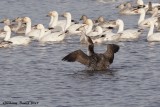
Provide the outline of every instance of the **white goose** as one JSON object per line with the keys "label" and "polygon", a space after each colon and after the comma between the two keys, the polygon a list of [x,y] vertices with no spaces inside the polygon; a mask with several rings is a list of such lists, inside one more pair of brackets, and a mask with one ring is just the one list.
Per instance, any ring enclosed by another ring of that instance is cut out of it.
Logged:
{"label": "white goose", "polygon": [[140,6],[144,5],[144,4],[143,0],[137,0],[136,4],[137,2],[137,5],[142,5]]}
{"label": "white goose", "polygon": [[55,32],[49,34],[45,34],[45,29],[43,25],[42,24],[38,25],[37,24],[37,29],[41,31],[40,32],[38,36],[39,37],[38,40],[42,42],[59,42],[64,40],[67,35],[65,34],[69,32],[67,30],[68,26],[70,26],[71,21],[66,18],[70,17],[70,13],[69,12],[65,12],[63,15],[63,18],[64,16],[67,20],[65,24],[66,24],[64,30],[65,28],[65,31]]}
{"label": "white goose", "polygon": [[159,32],[157,33],[152,33],[154,32],[154,28],[155,22],[158,20],[151,20],[149,23],[150,27],[147,37],[147,41],[152,42],[159,42],[160,40],[160,33]]}
{"label": "white goose", "polygon": [[120,34],[120,39],[128,39],[126,40],[130,39],[128,40],[134,39],[138,39],[141,33],[141,30],[139,29],[130,29],[124,30],[124,24],[123,20],[119,19],[116,21],[116,23],[119,27],[118,32],[116,33]]}
{"label": "white goose", "polygon": [[94,37],[99,35],[103,33],[103,31],[102,27],[98,26],[96,26],[95,30],[90,32],[90,33],[87,34],[87,36]]}
{"label": "white goose", "polygon": [[31,39],[29,37],[25,36],[16,36],[11,38],[11,30],[9,26],[7,25],[4,26],[4,30],[6,33],[6,38],[5,36],[4,41],[8,41],[12,42],[13,45],[26,45],[30,43],[31,41]]}
{"label": "white goose", "polygon": [[82,27],[86,25],[85,24],[77,23],[79,24],[74,24],[70,26],[69,26],[67,30],[68,30],[70,35],[80,34],[82,32],[77,30],[78,29]]}
{"label": "white goose", "polygon": [[85,15],[82,15],[80,19],[81,21],[82,19],[82,23],[85,23],[86,19],[87,19],[89,18]]}
{"label": "white goose", "polygon": [[55,32],[47,35],[43,34],[45,33],[45,29],[43,25],[42,24],[38,24],[37,27],[38,30],[40,30],[39,39],[38,38],[39,41],[44,43],[47,42],[58,42],[63,41],[66,36],[67,31],[65,32]]}
{"label": "white goose", "polygon": [[[142,0],[137,0],[137,5],[142,6],[147,10],[149,8],[148,4],[144,4],[144,1]],[[152,3],[152,7],[160,6],[160,3]]]}
{"label": "white goose", "polygon": [[[146,19],[145,20],[146,11],[142,8],[140,9],[134,11],[136,11],[141,14],[140,15],[138,22],[138,25],[143,28],[149,27],[150,26],[146,23],[150,22],[150,21],[155,19],[155,16],[154,18],[155,15],[152,15],[154,16]],[[156,8],[154,14],[156,14],[157,13],[157,9]],[[156,17],[156,19],[157,19],[157,18]]]}
{"label": "white goose", "polygon": [[[72,19],[71,13],[67,12],[66,13],[68,14],[66,18],[66,20],[58,20],[58,16],[59,16],[57,11],[53,11],[49,12],[48,16],[52,17],[51,18],[49,25],[50,28],[54,28],[55,30],[52,31],[64,31],[67,29],[64,29],[69,27],[69,26],[75,23],[73,22],[72,24],[71,20],[72,22],[71,18]],[[66,22],[67,20],[69,22],[70,20],[70,25],[67,26],[66,28]],[[61,16],[63,16],[62,14]]]}
{"label": "white goose", "polygon": [[85,35],[87,35],[92,31],[93,25],[93,21],[90,19],[86,19],[85,23],[86,25],[78,29],[83,33],[81,33],[80,40],[81,43],[85,43],[86,42],[85,37]]}
{"label": "white goose", "polygon": [[104,20],[106,19],[102,16],[98,17],[98,19],[96,21],[98,26],[100,26],[104,29],[102,30],[106,30],[106,28],[110,27],[114,27],[112,28],[116,27],[115,24],[115,20]]}
{"label": "white goose", "polygon": [[26,25],[25,27],[22,22],[23,20],[23,18],[19,17],[15,18],[17,19],[12,20],[12,22],[16,22],[18,24],[17,27],[16,27],[14,32],[20,34],[25,34]]}
{"label": "white goose", "polygon": [[6,18],[4,19],[0,22],[0,23],[4,23],[4,25],[8,25],[11,29],[11,31],[15,32],[17,28],[17,24],[12,24],[10,20],[11,19]]}
{"label": "white goose", "polygon": [[55,30],[58,31],[62,31],[62,28],[63,24],[61,23],[65,23],[65,20],[59,20],[58,22],[58,12],[56,11],[52,11],[48,13],[50,14],[46,15],[51,17],[49,18],[51,18],[49,24],[49,28],[54,28],[54,32]]}
{"label": "white goose", "polygon": [[108,33],[102,35],[100,38],[93,40],[94,43],[102,43],[108,41],[118,41],[131,40],[138,39],[140,34],[141,34],[141,30],[139,29],[130,29],[124,30],[124,24],[123,20],[119,19],[117,20],[116,21],[117,26],[119,26],[117,33],[110,32],[106,32]]}
{"label": "white goose", "polygon": [[118,6],[116,7],[120,9],[119,12],[120,14],[129,15],[133,15],[137,14],[134,10],[134,9],[131,4],[132,3],[128,2],[125,4],[121,4]]}
{"label": "white goose", "polygon": [[[31,37],[36,40],[39,39],[39,35],[40,31],[36,29],[33,29],[31,26],[31,19],[28,17],[24,17],[23,20],[24,23],[26,23],[26,28],[25,35]],[[47,29],[45,29],[45,33],[47,34],[51,33],[51,31]]]}

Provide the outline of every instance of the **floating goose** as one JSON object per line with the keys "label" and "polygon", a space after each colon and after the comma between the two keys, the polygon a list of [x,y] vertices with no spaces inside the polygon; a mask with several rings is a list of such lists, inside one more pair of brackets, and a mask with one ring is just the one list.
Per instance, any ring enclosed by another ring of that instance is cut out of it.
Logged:
{"label": "floating goose", "polygon": [[125,39],[125,41],[138,39],[140,35],[142,30],[140,29],[128,29],[124,30],[124,24],[123,20],[119,19],[117,19],[116,24],[119,28],[118,29],[117,33],[110,32],[106,32],[108,33],[102,35],[100,38],[93,40],[94,43],[100,43],[108,41],[124,41]]}
{"label": "floating goose", "polygon": [[19,17],[15,18],[17,19],[12,20],[12,22],[16,22],[18,24],[17,27],[16,27],[14,32],[18,34],[25,34],[26,27],[27,26],[23,25],[23,18]]}
{"label": "floating goose", "polygon": [[[150,4],[144,4],[144,1],[142,0],[137,0],[137,5],[145,9],[146,10],[148,10],[150,7],[149,8]],[[160,6],[160,3],[151,3],[151,4],[153,8],[157,6]]]}
{"label": "floating goose", "polygon": [[120,37],[120,34],[115,33],[111,32],[105,32],[107,33],[103,33],[102,35],[97,36],[96,40],[94,37],[93,42],[96,43],[102,43],[108,41],[119,41]]}
{"label": "floating goose", "polygon": [[84,22],[89,18],[85,15],[82,15],[80,19],[81,21],[82,19],[82,23],[86,23]]}
{"label": "floating goose", "polygon": [[143,6],[144,4],[143,0],[138,0],[136,1],[137,5]]}
{"label": "floating goose", "polygon": [[[58,16],[59,16],[57,11],[52,11],[48,13],[50,14],[46,15],[51,17],[51,19],[49,24],[49,28],[54,28],[53,32],[54,31],[64,31],[67,29],[64,29],[69,27],[71,25],[76,23],[71,21],[73,21],[72,18],[71,13],[67,12],[66,13],[67,15],[66,20],[58,20]],[[67,25],[67,27],[66,26],[66,21],[68,21],[68,24],[70,21],[70,24]],[[62,16],[64,15],[59,15]]]}
{"label": "floating goose", "polygon": [[62,59],[63,61],[74,62],[76,61],[88,67],[88,70],[105,70],[113,63],[114,57],[114,53],[118,52],[119,48],[119,46],[114,44],[108,44],[107,47],[107,51],[104,53],[99,54],[94,52],[94,45],[90,37],[86,36],[86,38],[88,42],[89,45],[88,46],[89,55],[87,55],[81,50],[77,50],[73,52],[72,52],[66,56]]}
{"label": "floating goose", "polygon": [[136,11],[141,14],[140,15],[138,22],[138,25],[143,28],[150,27],[148,26],[150,25],[146,24],[152,20],[158,19],[154,17],[157,13],[157,8],[154,9],[154,12],[153,17],[152,17],[145,19],[146,11],[142,8],[140,9],[134,11]]}
{"label": "floating goose", "polygon": [[85,22],[86,25],[79,28],[78,31],[81,31],[80,42],[82,43],[86,43],[85,36],[86,35],[87,35],[92,31],[93,25],[93,21],[91,19],[87,19]]}
{"label": "floating goose", "polygon": [[11,19],[5,18],[0,22],[0,23],[4,23],[4,25],[8,25],[11,29],[11,31],[15,32],[17,28],[18,25],[16,24],[12,24],[10,20]]}
{"label": "floating goose", "polygon": [[116,27],[115,24],[115,20],[107,20],[109,21],[105,20],[106,19],[102,16],[100,16],[96,21],[98,24],[97,25],[102,27],[104,30],[108,28],[109,27]]}
{"label": "floating goose", "polygon": [[160,40],[160,33],[158,32],[159,33],[154,33],[154,27],[157,20],[151,20],[149,23],[150,27],[147,37],[147,41],[152,42],[159,42]]}
{"label": "floating goose", "polygon": [[50,13],[46,16],[50,16],[51,20],[50,18],[49,28],[54,28],[54,31],[62,31],[62,27],[64,26],[63,23],[65,23],[65,20],[58,20],[58,16],[59,16],[57,11],[53,11],[49,12]]}
{"label": "floating goose", "polygon": [[[39,38],[40,31],[36,29],[32,28],[31,23],[31,19],[28,17],[24,17],[23,20],[24,23],[26,23],[26,28],[25,35],[30,37],[35,40],[38,40]],[[52,32],[47,29],[45,29],[45,34],[48,34]]]}
{"label": "floating goose", "polygon": [[78,29],[86,25],[87,24],[85,24],[88,18],[86,17],[88,16],[83,15],[80,20],[83,20],[83,23],[71,24],[73,25],[69,26],[67,30],[68,30],[70,35],[80,34],[82,32],[76,29]]}
{"label": "floating goose", "polygon": [[39,41],[44,43],[45,42],[59,42],[64,40],[66,36],[66,35],[68,32],[69,31],[62,32],[64,31],[58,32],[56,32],[45,35],[45,29],[43,25],[42,24],[38,24],[37,27],[38,30],[40,30],[40,34],[38,35],[39,37],[38,41],[39,39]]}
{"label": "floating goose", "polygon": [[139,14],[134,11],[135,7],[132,7],[131,3],[129,2],[128,2],[124,4],[123,3],[116,7],[117,8],[121,9],[119,11],[120,14],[128,15],[132,15]]}
{"label": "floating goose", "polygon": [[138,39],[140,35],[142,30],[140,29],[128,29],[124,30],[124,24],[123,20],[119,19],[116,21],[116,23],[119,27],[118,32],[116,33],[120,34],[120,39],[128,39],[126,40]]}
{"label": "floating goose", "polygon": [[4,41],[8,41],[12,42],[13,45],[26,45],[30,43],[31,41],[31,40],[29,37],[25,36],[15,36],[11,38],[11,30],[9,26],[7,25],[4,26],[4,30],[6,33],[6,38],[5,36]]}
{"label": "floating goose", "polygon": [[87,36],[94,37],[99,35],[103,33],[103,29],[99,26],[96,26],[95,30],[87,34]]}

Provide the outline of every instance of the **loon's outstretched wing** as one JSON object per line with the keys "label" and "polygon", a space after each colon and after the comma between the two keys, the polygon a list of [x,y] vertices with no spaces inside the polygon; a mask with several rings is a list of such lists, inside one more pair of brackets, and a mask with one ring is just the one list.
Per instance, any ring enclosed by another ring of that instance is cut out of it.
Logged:
{"label": "loon's outstretched wing", "polygon": [[81,50],[77,50],[75,51],[70,53],[62,59],[63,61],[74,62],[76,61],[82,63],[80,64],[89,65],[89,61],[90,63],[89,59],[90,60],[88,55],[87,55]]}

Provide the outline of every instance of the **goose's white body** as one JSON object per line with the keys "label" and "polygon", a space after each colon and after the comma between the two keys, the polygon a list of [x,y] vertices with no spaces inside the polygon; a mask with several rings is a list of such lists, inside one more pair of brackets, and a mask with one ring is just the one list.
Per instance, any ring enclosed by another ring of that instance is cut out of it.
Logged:
{"label": "goose's white body", "polygon": [[11,30],[9,26],[4,26],[4,31],[6,31],[6,37],[4,39],[5,41],[9,41],[12,42],[13,45],[26,45],[30,43],[31,41],[31,39],[29,37],[25,36],[15,36],[11,38]]}
{"label": "goose's white body", "polygon": [[[147,10],[149,6],[147,5],[149,4],[144,4],[144,1],[142,0],[137,0],[137,5],[142,5],[140,6],[144,5],[146,7],[143,7]],[[152,3],[152,7],[160,6],[160,3]]]}
{"label": "goose's white body", "polygon": [[17,24],[17,28],[16,26],[13,30],[12,28],[12,31],[18,34],[25,34],[26,27],[22,22],[23,18],[17,17],[19,18],[17,18],[13,20],[12,21],[12,22],[16,22]]}
{"label": "goose's white body", "polygon": [[54,41],[59,42],[64,40],[66,36],[66,32],[67,28],[70,26],[71,22],[71,14],[68,12],[66,12],[66,14],[65,12],[63,16],[67,19],[65,25],[64,31],[65,29],[65,31],[53,32],[54,33],[45,34],[45,29],[43,25],[41,23],[38,27],[37,25],[37,30],[41,30],[40,31],[38,39],[39,38],[38,40],[42,42],[53,42]]}
{"label": "goose's white body", "polygon": [[124,30],[124,22],[120,19],[119,18],[116,22],[117,25],[119,26],[118,31],[117,33],[109,32],[108,31],[105,35],[104,33],[103,36],[97,39],[93,40],[95,43],[100,43],[108,41],[114,41],[129,40],[138,39],[140,34],[141,34],[140,30],[138,29],[130,29]]}
{"label": "goose's white body", "polygon": [[86,38],[85,35],[87,35],[91,32],[93,27],[93,23],[91,19],[87,19],[85,24],[87,24],[81,28],[80,31],[82,32],[80,37],[80,41],[81,43],[85,43],[86,42]]}
{"label": "goose's white body", "polygon": [[4,39],[6,35],[6,32],[0,32],[0,38]]}
{"label": "goose's white body", "polygon": [[[25,35],[32,38],[32,39],[37,40],[39,39],[40,31],[41,30],[35,29],[34,30],[31,26],[31,19],[28,17],[26,17],[23,19],[26,24],[26,28]],[[46,35],[51,33],[51,31],[47,29],[45,29],[45,33]]]}
{"label": "goose's white body", "polygon": [[124,30],[124,24],[123,20],[119,19],[116,21],[116,22],[119,27],[118,32],[116,33],[120,34],[120,39],[128,39],[126,40],[131,39],[138,39],[141,33],[140,29],[130,29]]}
{"label": "goose's white body", "polygon": [[91,31],[91,32],[87,34],[87,36],[94,37],[99,35],[103,33],[103,29],[99,26],[96,26],[95,31]]}
{"label": "goose's white body", "polygon": [[100,36],[98,37],[100,38],[94,39],[93,38],[93,43],[102,43],[108,41],[117,41],[119,38],[119,36],[115,35],[117,34],[112,32],[108,32]]}
{"label": "goose's white body", "polygon": [[150,26],[149,33],[148,31],[147,41],[152,42],[159,42],[160,40],[160,33],[154,33],[154,27],[156,20],[153,20],[149,22]]}
{"label": "goose's white body", "polygon": [[142,9],[144,8],[140,9],[139,8],[138,13],[140,13],[140,18],[139,16],[138,24],[141,28],[145,28],[150,26],[148,23],[153,20],[157,19],[158,18],[153,16],[156,16],[158,9],[155,9],[154,11],[154,15],[153,13],[152,17],[145,19],[145,15],[146,13],[144,9]]}
{"label": "goose's white body", "polygon": [[67,35],[63,32],[54,32],[56,33],[52,33],[48,35],[46,35],[40,39],[40,41],[45,42],[58,42],[63,41],[66,36]]}
{"label": "goose's white body", "polygon": [[68,30],[70,35],[76,34],[80,34],[82,32],[77,30],[85,25],[86,24],[74,24],[72,25],[68,28]]}
{"label": "goose's white body", "polygon": [[38,30],[40,30],[39,39],[37,39],[41,42],[58,42],[63,41],[66,36],[65,32],[60,31],[62,32],[57,32],[51,33],[47,35],[45,35],[45,29],[43,25],[42,24],[38,24],[37,27]]}
{"label": "goose's white body", "polygon": [[[72,25],[75,24],[71,22],[71,18],[72,18],[70,13],[68,12],[69,15],[66,17],[66,20],[58,20],[58,12],[54,11],[53,11],[49,13],[49,15],[51,18],[49,25],[50,28],[54,28],[54,31],[64,31],[68,28],[70,28],[68,27]],[[68,23],[68,25],[65,24]]]}
{"label": "goose's white body", "polygon": [[127,3],[127,6],[123,6],[126,4],[121,4],[118,6],[116,6],[120,9],[119,13],[121,14],[128,15],[134,15],[139,13],[136,13],[133,9],[131,4],[129,3]]}

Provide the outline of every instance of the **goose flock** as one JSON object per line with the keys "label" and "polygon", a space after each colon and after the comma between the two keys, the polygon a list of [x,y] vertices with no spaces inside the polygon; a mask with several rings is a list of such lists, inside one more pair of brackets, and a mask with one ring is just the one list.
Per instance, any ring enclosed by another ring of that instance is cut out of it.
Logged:
{"label": "goose flock", "polygon": [[[109,67],[109,66],[113,61],[114,57],[114,53],[118,52],[120,46],[113,44],[107,44],[107,50],[104,54],[99,54],[94,52],[94,44],[99,43],[105,43],[109,41],[123,42],[128,41],[134,41],[139,39],[144,30],[149,28],[148,33],[145,39],[150,42],[160,42],[160,28],[160,19],[159,15],[160,11],[160,3],[149,2],[145,4],[143,0],[136,0],[136,5],[131,2],[127,2],[120,4],[116,7],[118,10],[119,14],[126,15],[139,15],[139,19],[137,19],[137,28],[129,28],[125,29],[125,24],[123,20],[118,18],[115,20],[106,20],[102,15],[96,19],[90,19],[88,16],[84,15],[80,18],[81,22],[73,20],[70,12],[66,12],[61,15],[56,11],[51,11],[45,16],[50,17],[50,21],[47,28],[42,24],[38,24],[33,26],[31,18],[27,17],[18,17],[12,20],[6,18],[0,21],[4,24],[3,29],[0,29],[0,48],[6,48],[11,46],[22,45],[27,45],[34,41],[34,40],[38,41],[42,43],[55,42],[60,42],[64,40],[68,37],[78,36],[80,40],[80,43],[84,43],[88,44],[88,49],[89,55],[85,54],[83,51],[79,50],[72,52],[63,58],[62,60],[72,62],[77,61],[87,66],[89,70],[103,70]],[[146,14],[150,15],[150,18],[145,18]],[[64,17],[64,20],[59,20],[59,17]],[[154,32],[155,29],[158,32]],[[117,32],[114,31],[117,30]]]}

